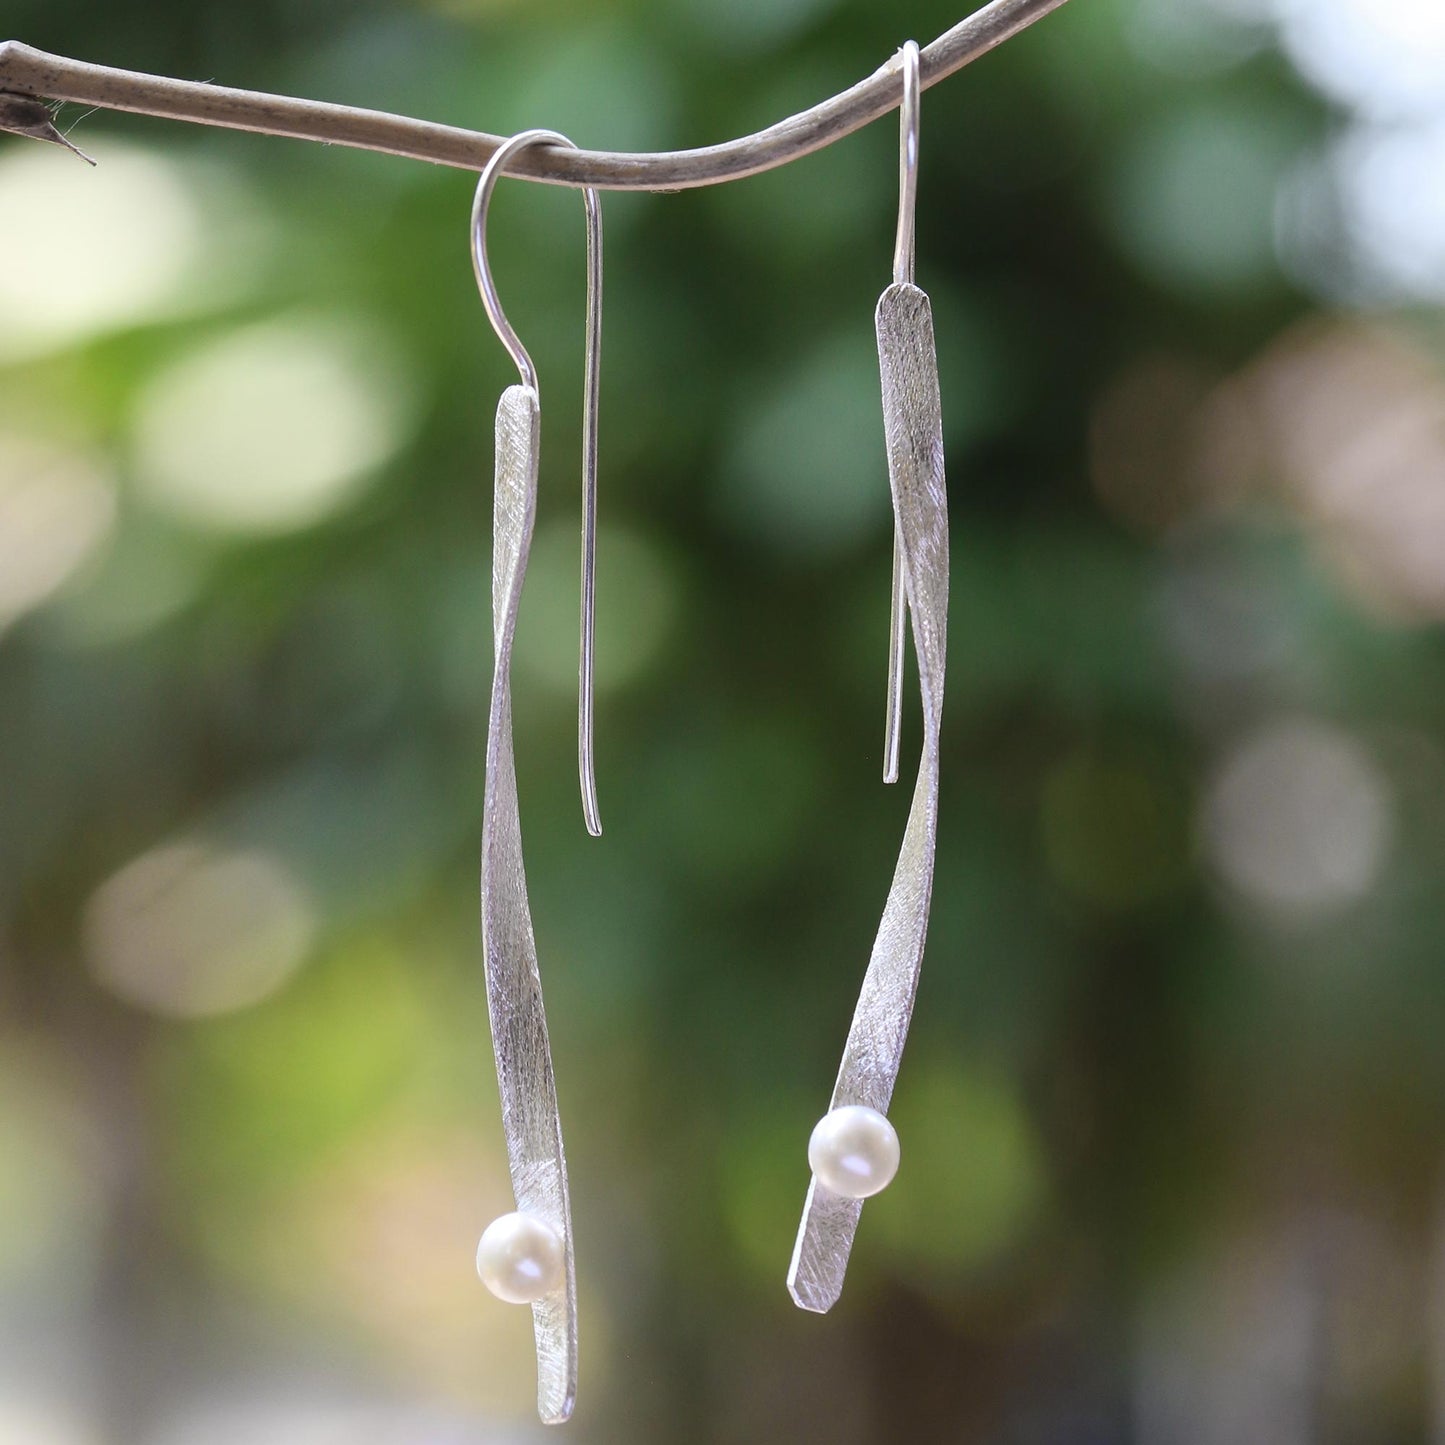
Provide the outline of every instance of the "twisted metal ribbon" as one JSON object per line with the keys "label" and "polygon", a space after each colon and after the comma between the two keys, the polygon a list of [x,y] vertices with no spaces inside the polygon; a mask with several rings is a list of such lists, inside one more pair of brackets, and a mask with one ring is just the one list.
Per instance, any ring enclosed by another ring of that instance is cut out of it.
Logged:
{"label": "twisted metal ribbon", "polygon": [[496,414],[493,577],[494,669],[489,719],[481,865],[481,908],[488,1005],[510,1172],[518,1210],[538,1217],[554,1229],[565,1245],[564,1285],[532,1305],[538,1369],[538,1411],[544,1423],[564,1422],[571,1414],[578,1382],[575,1271],[566,1169],[549,1042],[524,871],[512,735],[510,668],[516,622],[535,519],[538,480],[540,417],[538,394],[531,386],[513,385],[504,390]]}
{"label": "twisted metal ribbon", "polygon": [[[948,530],[940,397],[931,309],[927,295],[909,281],[891,284],[879,299],[875,320],[879,352],[887,451],[901,578],[912,627],[922,697],[923,743],[919,772],[899,858],[845,1048],[829,1109],[857,1103],[887,1114],[909,1026],[925,942],[933,882],[939,781],[939,743],[945,664],[948,588]],[[810,1184],[788,1274],[789,1293],[802,1309],[826,1312],[839,1297],[863,1201],[834,1194],[815,1177]]]}

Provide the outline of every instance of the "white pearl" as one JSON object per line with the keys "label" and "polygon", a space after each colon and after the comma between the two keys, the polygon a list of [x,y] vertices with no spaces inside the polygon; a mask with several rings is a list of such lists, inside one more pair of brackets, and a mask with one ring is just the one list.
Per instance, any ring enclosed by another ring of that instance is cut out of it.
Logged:
{"label": "white pearl", "polygon": [[534,1215],[513,1211],[499,1217],[488,1226],[481,1236],[476,1259],[478,1273],[489,1291],[501,1300],[512,1303],[528,1303],[538,1300],[558,1288],[563,1281],[565,1253],[561,1237],[549,1224]]}
{"label": "white pearl", "polygon": [[897,1132],[882,1113],[863,1105],[845,1105],[834,1109],[820,1120],[813,1130],[808,1147],[809,1163],[816,1178],[833,1193],[849,1198],[860,1199],[874,1195],[887,1186],[896,1174],[900,1159],[900,1148]]}

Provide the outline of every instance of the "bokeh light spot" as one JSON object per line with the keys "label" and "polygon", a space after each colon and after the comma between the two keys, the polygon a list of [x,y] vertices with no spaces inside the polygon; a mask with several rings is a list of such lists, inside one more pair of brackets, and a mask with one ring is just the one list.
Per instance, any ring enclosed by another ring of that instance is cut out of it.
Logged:
{"label": "bokeh light spot", "polygon": [[98,1437],[84,1422],[71,1404],[11,1397],[7,1394],[0,1397],[0,1441],[5,1445],[95,1445]]}
{"label": "bokeh light spot", "polygon": [[0,631],[53,594],[87,560],[110,533],[115,517],[114,492],[108,480],[94,464],[77,454],[17,435],[0,434]]}
{"label": "bokeh light spot", "polygon": [[1223,880],[1246,899],[1285,917],[1302,917],[1350,903],[1366,894],[1378,877],[1392,833],[1393,803],[1387,782],[1366,750],[1351,735],[1320,721],[1305,719],[1274,722],[1244,741],[1225,757],[1209,788],[1200,820],[1204,847]]}
{"label": "bokeh light spot", "polygon": [[1404,126],[1359,126],[1346,136],[1333,153],[1334,173],[1346,225],[1366,280],[1405,296],[1433,300],[1445,299],[1445,189],[1438,180],[1445,169],[1445,108],[1432,120]]}
{"label": "bokeh light spot", "polygon": [[370,475],[403,445],[413,420],[413,391],[387,337],[353,320],[298,318],[264,323],[233,332],[181,358],[152,382],[140,400],[135,431],[135,458],[141,492],[157,507],[201,529],[248,534],[283,533],[318,523],[351,501]]}
{"label": "bokeh light spot", "polygon": [[1337,99],[1381,115],[1445,110],[1445,92],[1441,78],[1445,71],[1445,7],[1436,0],[1326,0],[1276,0],[1283,47],[1310,81]]}
{"label": "bokeh light spot", "polygon": [[100,887],[85,906],[84,945],[92,973],[108,989],[137,1006],[177,1018],[218,1015],[254,1004],[278,989],[304,961],[319,925],[312,903],[294,876],[274,857],[255,851],[230,850],[198,840],[166,844],[127,864]]}
{"label": "bokeh light spot", "polygon": [[1250,379],[1277,468],[1327,558],[1359,597],[1396,616],[1445,617],[1445,382],[1437,360],[1407,337],[1374,327],[1312,324],[1286,334],[1264,356]]}
{"label": "bokeh light spot", "polygon": [[47,147],[14,144],[0,158],[0,359],[14,359],[47,351],[171,311],[201,250],[202,238],[196,208],[180,169],[161,155],[117,144],[106,144],[104,162],[93,169]]}

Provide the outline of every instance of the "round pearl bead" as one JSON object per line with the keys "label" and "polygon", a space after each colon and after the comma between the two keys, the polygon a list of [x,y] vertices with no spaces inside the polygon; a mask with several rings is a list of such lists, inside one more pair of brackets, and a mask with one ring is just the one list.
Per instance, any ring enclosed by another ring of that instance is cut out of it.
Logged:
{"label": "round pearl bead", "polygon": [[895,1176],[900,1160],[900,1147],[897,1133],[883,1113],[862,1105],[845,1105],[834,1109],[820,1120],[813,1130],[808,1147],[809,1164],[818,1180],[833,1193],[849,1198],[860,1199],[874,1195],[887,1186]]}
{"label": "round pearl bead", "polygon": [[559,1234],[546,1222],[531,1214],[512,1212],[499,1217],[488,1226],[481,1236],[476,1259],[478,1273],[489,1291],[501,1300],[512,1303],[528,1303],[538,1300],[559,1287],[564,1277],[565,1250]]}

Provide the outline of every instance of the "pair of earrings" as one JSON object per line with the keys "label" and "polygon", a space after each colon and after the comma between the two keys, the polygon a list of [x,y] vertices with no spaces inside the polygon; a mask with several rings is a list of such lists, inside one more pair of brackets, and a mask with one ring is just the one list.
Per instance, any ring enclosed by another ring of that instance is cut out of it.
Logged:
{"label": "pair of earrings", "polygon": [[[926,935],[934,870],[948,583],[948,537],[940,399],[930,302],[913,281],[913,223],[916,186],[920,73],[919,47],[911,40],[903,47],[899,217],[891,283],[880,296],[875,316],[895,535],[883,778],[897,780],[905,638],[910,615],[924,712],[922,757],[904,838],[827,1115],[813,1129],[807,1150],[812,1176],[786,1282],[794,1301],[805,1310],[827,1311],[839,1296],[863,1201],[889,1184],[899,1164],[899,1139],[886,1117],[910,1020]],[[481,873],[482,923],[489,1014],[516,1211],[496,1219],[482,1234],[476,1265],[489,1290],[504,1300],[532,1305],[537,1354],[539,1415],[550,1424],[568,1419],[575,1399],[577,1354],[575,1274],[565,1160],[522,856],[513,752],[509,678],[513,639],[535,516],[538,473],[540,402],[535,368],[501,309],[487,258],[485,228],[489,200],[506,161],[528,145],[573,143],[553,131],[520,132],[497,150],[481,175],[472,212],[472,255],[483,306],[522,377],[501,396],[496,416],[493,578],[494,670],[488,733]],[[584,814],[589,833],[600,835],[592,744],[597,431],[602,257],[599,197],[587,187],[588,283],[583,445],[582,601],[579,676],[579,758]]]}

